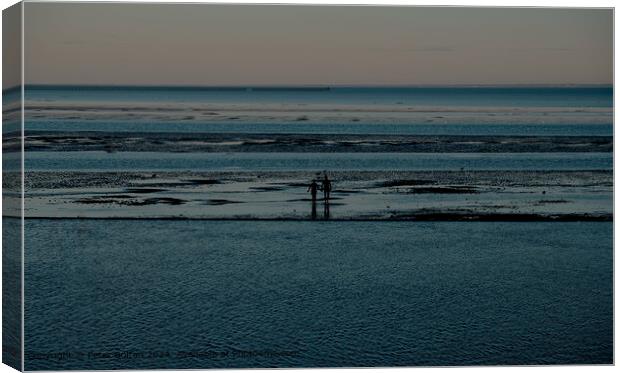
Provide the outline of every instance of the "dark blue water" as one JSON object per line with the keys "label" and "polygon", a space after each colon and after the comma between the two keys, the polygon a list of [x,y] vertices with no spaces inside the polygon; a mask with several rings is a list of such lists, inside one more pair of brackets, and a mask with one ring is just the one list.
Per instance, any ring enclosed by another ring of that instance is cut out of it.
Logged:
{"label": "dark blue water", "polygon": [[613,166],[613,153],[582,153],[283,153],[171,153],[149,152],[128,152],[108,153],[101,151],[91,151],[53,152],[27,152],[25,159],[25,168],[30,171],[70,170],[93,171],[143,171],[166,170],[211,171],[244,171],[349,170],[371,170],[378,171],[401,170],[582,170],[611,170]]}
{"label": "dark blue water", "polygon": [[255,133],[278,134],[367,134],[390,135],[444,135],[521,136],[613,136],[613,126],[611,122],[603,124],[590,123],[578,124],[488,124],[473,123],[447,124],[436,123],[430,124],[412,122],[399,124],[379,123],[351,123],[337,122],[331,123],[307,121],[302,123],[254,122],[193,122],[175,121],[127,120],[106,121],[102,120],[71,120],[63,119],[52,120],[28,119],[26,128],[30,131],[34,130],[51,131],[98,131],[121,132],[159,132],[182,133]]}
{"label": "dark blue water", "polygon": [[277,222],[167,221],[27,220],[25,273],[26,315],[26,370],[150,368],[295,367],[506,364],[580,364],[613,363],[613,223],[487,223],[453,222],[429,223],[394,222]]}
{"label": "dark blue water", "polygon": [[[220,88],[180,87],[112,87],[28,86],[25,92],[27,102],[42,105],[49,103],[66,107],[79,103],[94,106],[70,114],[71,119],[59,118],[42,118],[27,114],[25,130],[70,131],[162,132],[287,133],[427,135],[488,135],[493,136],[512,135],[535,136],[609,136],[613,134],[613,122],[610,112],[601,109],[612,108],[614,90],[610,87],[369,87],[336,87],[325,89],[314,89],[295,87],[269,87],[255,88],[233,87]],[[185,112],[156,110],[160,108],[177,108],[174,104],[195,105],[232,104],[237,108],[258,108],[262,111],[242,120],[201,121],[172,119]],[[106,118],[106,111],[100,111],[95,107],[102,104],[109,105],[120,104],[126,107],[149,107],[159,118],[135,116],[130,118],[115,117],[118,113]],[[298,122],[278,118],[276,111],[298,109],[288,115],[303,114],[305,105],[319,105],[328,111],[318,115],[308,115],[308,121]],[[379,105],[388,117],[404,108],[426,108],[426,115],[408,115],[400,112],[394,120],[377,120],[377,113],[364,113],[365,109],[372,109],[373,105]],[[339,110],[353,110],[347,120],[339,119]],[[462,121],[453,111],[464,110]],[[270,109],[275,110],[273,119],[264,119],[270,116]],[[561,108],[538,111],[542,107]],[[443,112],[453,112],[445,118]]]}
{"label": "dark blue water", "polygon": [[[26,370],[162,368],[278,367],[612,363],[613,265],[612,223],[332,222],[271,222],[124,220],[26,220],[26,328]],[[28,152],[24,163],[27,170],[137,171],[142,170],[245,171],[344,170],[612,170],[612,153],[472,153],[468,154],[374,153],[274,153]],[[272,89],[268,90],[122,87],[118,88],[71,88],[58,86],[26,90],[26,99],[40,103],[179,103],[408,105],[442,107],[531,107],[612,108],[612,88],[345,88],[326,90]],[[579,125],[580,111],[569,109],[570,124],[552,116],[546,123],[461,123],[456,125],[415,123],[375,123],[363,118],[358,123],[281,123],[275,122],[184,123],[167,120],[26,120],[26,130],[97,130],[141,132],[361,133],[439,135],[612,135],[612,122],[601,122],[606,113]]]}
{"label": "dark blue water", "polygon": [[2,91],[2,107],[3,111],[2,126],[2,134],[21,132],[22,125],[21,120],[21,110],[22,96],[21,87],[17,87],[12,89]]}
{"label": "dark blue water", "polygon": [[48,101],[147,102],[258,103],[276,103],[303,104],[314,103],[381,104],[436,106],[493,106],[516,107],[611,107],[613,103],[613,88],[609,87],[333,87],[328,90],[305,90],[298,87],[266,87],[256,89],[241,87],[214,88],[188,87],[111,87],[27,86],[25,92],[26,100]]}
{"label": "dark blue water", "polygon": [[11,201],[7,199],[7,188],[3,187],[3,206],[2,233],[2,341],[3,348],[2,363],[18,369],[22,366],[22,315],[22,245],[21,235],[22,231],[21,219],[7,216],[15,211],[8,212]]}

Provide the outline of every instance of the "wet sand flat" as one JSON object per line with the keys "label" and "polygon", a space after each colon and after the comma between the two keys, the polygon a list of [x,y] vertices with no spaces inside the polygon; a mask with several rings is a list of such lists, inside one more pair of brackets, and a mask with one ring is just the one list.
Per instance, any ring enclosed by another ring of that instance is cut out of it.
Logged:
{"label": "wet sand flat", "polygon": [[31,119],[76,120],[94,121],[99,120],[121,120],[177,121],[198,122],[227,121],[256,122],[280,121],[285,122],[328,122],[333,121],[350,122],[365,121],[397,123],[418,122],[455,124],[464,122],[491,123],[500,121],[505,124],[526,122],[533,123],[609,123],[613,111],[606,107],[573,107],[553,106],[529,107],[501,106],[455,106],[438,103],[432,104],[409,104],[394,102],[388,104],[302,103],[267,102],[230,102],[210,103],[194,102],[190,103],[138,102],[83,102],[62,100],[57,102],[27,101],[25,105],[26,116]]}
{"label": "wet sand flat", "polygon": [[[612,220],[613,173],[609,171],[340,171],[330,172],[334,187],[327,210],[320,192],[315,206],[317,215],[312,214],[312,201],[307,190],[309,181],[320,176],[315,172],[302,171],[258,172],[55,172],[27,172],[26,177],[26,218],[125,218],[291,220],[321,219],[340,220],[491,220],[526,221],[549,220]],[[11,178],[5,178],[5,185],[11,184]]]}

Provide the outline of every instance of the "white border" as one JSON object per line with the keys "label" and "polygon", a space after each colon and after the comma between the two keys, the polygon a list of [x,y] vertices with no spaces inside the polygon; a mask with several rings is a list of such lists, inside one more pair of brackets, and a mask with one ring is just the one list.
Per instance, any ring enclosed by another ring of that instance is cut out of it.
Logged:
{"label": "white border", "polygon": [[[588,1],[580,0],[523,0],[519,1],[511,0],[477,0],[473,1],[463,0],[428,0],[424,1],[408,0],[288,0],[281,3],[292,4],[340,5],[380,5],[456,6],[505,7],[583,7],[592,8],[596,7],[611,8],[615,7],[615,2],[611,0],[592,0]],[[488,372],[506,371],[519,372],[526,370],[538,370],[543,369],[547,372],[578,372],[583,370],[616,371],[614,366],[558,366],[536,367],[468,367],[458,368],[460,372],[473,372],[479,369],[483,369]],[[275,1],[247,0],[216,0],[206,1],[184,0],[179,1],[171,0],[134,0],[130,2],[143,3],[213,3],[228,4],[233,3],[256,4],[279,4]],[[410,372],[429,372],[453,368],[350,368],[346,370],[360,370],[384,373],[396,370]],[[618,330],[615,326],[618,307],[618,299],[615,295],[615,291],[618,287],[618,279],[614,274],[614,357],[618,357]],[[22,156],[22,300],[24,292],[23,286],[24,242],[24,198],[24,186],[23,181],[24,161]],[[615,198],[618,182],[618,176],[615,172],[615,165],[620,157],[614,150],[614,211],[619,211],[620,202]],[[24,59],[23,36],[24,19],[22,6],[22,82],[24,82],[24,74],[23,63]],[[618,33],[614,23],[614,72],[617,63],[615,43]],[[0,0],[3,10],[17,2],[11,0]],[[618,119],[615,96],[614,97],[614,143],[615,145],[615,125]],[[244,370],[229,369],[231,370],[212,370],[208,372],[224,372],[235,373],[244,372]],[[13,372],[14,370],[5,365],[0,365],[0,373]],[[118,1],[111,1],[63,0],[63,2],[120,2]],[[614,247],[616,247],[620,239],[616,233],[616,226],[614,222]],[[340,371],[344,369],[321,369],[322,372],[331,373]],[[24,130],[23,125],[23,85],[22,88],[22,135]],[[279,369],[279,371],[286,372],[298,371],[300,369]],[[24,305],[22,301],[22,334],[23,336],[23,317]],[[28,2],[41,2],[50,0],[24,0]],[[184,372],[184,370],[167,370],[167,372]],[[22,338],[22,365],[23,363],[23,342]],[[614,87],[616,86],[616,77],[614,73]],[[614,269],[615,267],[615,251],[614,253]],[[22,140],[22,152],[24,145]]]}
{"label": "white border", "polygon": [[[379,6],[394,5],[417,6],[435,6],[504,7],[561,7],[568,8],[572,7],[591,8],[595,7],[614,8],[614,1],[608,0],[592,0],[588,1],[578,0],[524,0],[520,1],[510,0],[478,0],[474,1],[462,0],[428,0],[424,1],[410,0],[286,0],[280,1],[270,0],[208,0],[204,1],[196,0],[85,0],[23,0],[26,2],[49,2],[106,3],[110,2],[131,3],[168,3],[225,4],[279,4],[283,5],[290,4],[331,5],[366,5]],[[13,0],[2,0],[2,3],[11,4],[17,3]]]}
{"label": "white border", "polygon": [[24,24],[25,16],[23,1],[21,4],[21,158],[21,245],[21,302],[21,334],[20,338],[21,342],[21,370],[24,371],[25,367],[25,284],[25,227],[25,110],[24,106],[25,96],[25,85],[24,48],[25,44],[24,31],[25,29]]}

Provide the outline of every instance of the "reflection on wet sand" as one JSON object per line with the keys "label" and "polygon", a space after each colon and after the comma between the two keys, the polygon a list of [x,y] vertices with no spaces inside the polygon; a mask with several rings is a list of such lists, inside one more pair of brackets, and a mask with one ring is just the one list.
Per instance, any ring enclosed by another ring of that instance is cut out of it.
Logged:
{"label": "reflection on wet sand", "polygon": [[[313,194],[307,180],[319,180],[316,172],[160,172],[30,172],[26,173],[26,217],[158,218],[175,219],[264,219],[293,220],[318,219],[322,207],[322,218],[334,220],[476,220],[496,218],[502,220],[610,220],[612,215],[612,171],[329,171],[333,186],[328,200],[323,193],[319,199],[320,184],[316,181]],[[19,182],[7,176],[4,181],[6,187]]]}

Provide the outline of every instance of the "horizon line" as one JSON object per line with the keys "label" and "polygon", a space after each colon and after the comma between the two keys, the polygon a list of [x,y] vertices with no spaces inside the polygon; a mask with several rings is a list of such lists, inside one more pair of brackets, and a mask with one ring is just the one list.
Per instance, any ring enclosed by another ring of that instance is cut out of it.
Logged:
{"label": "horizon line", "polygon": [[[92,84],[40,83],[29,83],[24,85],[24,89],[76,88],[97,89],[182,89],[199,90],[203,89],[210,90],[226,89],[239,90],[267,90],[272,89],[276,90],[280,89],[284,90],[288,89],[313,90],[324,90],[350,88],[463,88],[614,88],[614,83],[497,83],[499,84],[485,83],[439,84],[374,84],[370,83],[356,84],[247,84],[232,84],[228,85],[224,84],[204,85],[180,84]],[[21,89],[22,85],[17,85],[7,88],[3,88],[3,92]]]}

